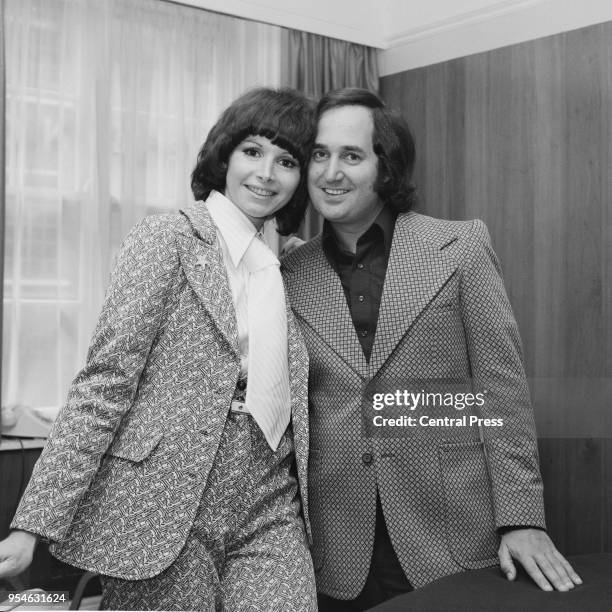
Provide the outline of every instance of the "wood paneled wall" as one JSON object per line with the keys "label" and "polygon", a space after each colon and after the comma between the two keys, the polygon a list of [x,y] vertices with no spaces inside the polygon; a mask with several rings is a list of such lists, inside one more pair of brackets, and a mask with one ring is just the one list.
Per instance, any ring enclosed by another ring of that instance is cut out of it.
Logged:
{"label": "wood paneled wall", "polygon": [[567,554],[612,551],[612,132],[612,22],[385,77],[381,81],[382,97],[405,116],[414,132],[418,159],[415,178],[421,194],[420,210],[433,216],[456,219],[481,218],[487,223],[504,272],[505,282],[520,326],[536,412],[549,529],[558,546]]}

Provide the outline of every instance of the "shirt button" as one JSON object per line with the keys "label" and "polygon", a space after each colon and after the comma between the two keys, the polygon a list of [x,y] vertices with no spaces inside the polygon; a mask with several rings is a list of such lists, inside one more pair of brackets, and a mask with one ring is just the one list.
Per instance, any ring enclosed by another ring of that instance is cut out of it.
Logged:
{"label": "shirt button", "polygon": [[362,456],[362,460],[365,465],[367,465],[371,464],[373,460],[373,456],[371,453],[367,452],[364,452]]}
{"label": "shirt button", "polygon": [[364,264],[362,263],[358,263],[357,266],[357,268],[361,270],[364,269]]}
{"label": "shirt button", "polygon": [[358,301],[360,302],[364,302],[365,301],[365,297],[363,295],[359,295],[358,297]]}
{"label": "shirt button", "polygon": [[362,330],[360,333],[361,337],[367,337],[368,335],[368,331],[366,330]]}
{"label": "shirt button", "polygon": [[246,387],[246,382],[244,379],[240,379],[239,381],[238,379],[236,386],[239,391],[243,391]]}

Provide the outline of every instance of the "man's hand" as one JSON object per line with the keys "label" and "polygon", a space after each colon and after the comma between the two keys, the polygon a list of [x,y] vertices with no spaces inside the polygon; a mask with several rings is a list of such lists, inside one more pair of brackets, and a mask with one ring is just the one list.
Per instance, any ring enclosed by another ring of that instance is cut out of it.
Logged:
{"label": "man's hand", "polygon": [[514,580],[516,576],[516,570],[513,559],[519,562],[529,575],[542,590],[549,591],[555,589],[559,591],[567,591],[582,583],[581,579],[568,562],[556,548],[546,532],[536,529],[527,528],[511,530],[503,535],[498,553],[501,569],[509,580]]}
{"label": "man's hand", "polygon": [[34,550],[38,540],[38,536],[26,531],[17,530],[10,533],[9,536],[0,542],[0,578],[13,576],[22,572],[29,566],[32,561]]}

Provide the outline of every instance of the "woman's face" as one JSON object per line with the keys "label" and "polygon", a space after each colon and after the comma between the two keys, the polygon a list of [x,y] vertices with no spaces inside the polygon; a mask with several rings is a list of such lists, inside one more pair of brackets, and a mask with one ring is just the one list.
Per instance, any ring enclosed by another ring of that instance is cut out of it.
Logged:
{"label": "woman's face", "polygon": [[288,151],[273,144],[268,138],[261,136],[249,136],[236,147],[229,158],[224,195],[234,203],[253,223],[259,229],[265,220],[288,203],[298,186],[300,178],[300,167],[298,161]]}

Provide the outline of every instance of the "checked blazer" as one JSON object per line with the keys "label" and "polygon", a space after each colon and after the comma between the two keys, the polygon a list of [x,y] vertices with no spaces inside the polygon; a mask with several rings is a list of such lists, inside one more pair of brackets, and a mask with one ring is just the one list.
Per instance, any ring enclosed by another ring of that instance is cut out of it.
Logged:
{"label": "checked blazer", "polygon": [[[197,511],[216,454],[240,370],[235,311],[215,228],[203,201],[189,205],[182,213],[148,217],[130,233],[123,245],[83,370],[77,375],[18,508],[12,527],[35,532],[52,542],[51,550],[56,557],[79,567],[118,578],[137,580],[155,576],[170,565],[183,547]],[[292,425],[298,477],[307,532],[309,536],[306,469],[308,460],[307,353],[298,328],[287,304]]]}
{"label": "checked blazer", "polygon": [[[340,599],[355,599],[366,581],[373,547],[377,490],[391,541],[408,579],[416,589],[444,575],[497,563],[497,526],[544,526],[543,498],[533,415],[523,365],[519,334],[485,225],[481,221],[459,222],[439,220],[411,212],[398,215],[386,274],[371,359],[367,363],[354,328],[339,277],[327,261],[319,236],[287,255],[282,264],[292,306],[302,329],[310,357],[309,400],[311,443],[309,478],[314,563],[319,591]],[[487,397],[483,407],[463,409],[419,407],[411,415],[437,417],[470,415],[503,420],[503,426],[367,428],[371,421],[373,392],[418,391],[409,385],[433,379],[465,380]]]}

